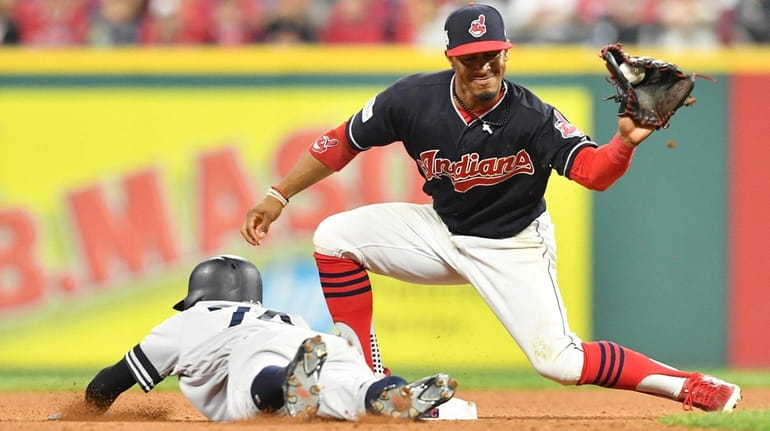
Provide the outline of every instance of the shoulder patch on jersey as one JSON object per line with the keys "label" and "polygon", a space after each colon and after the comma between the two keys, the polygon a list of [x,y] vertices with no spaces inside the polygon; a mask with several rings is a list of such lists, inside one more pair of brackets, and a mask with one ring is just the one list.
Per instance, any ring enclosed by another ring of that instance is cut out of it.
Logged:
{"label": "shoulder patch on jersey", "polygon": [[554,126],[560,133],[563,138],[568,138],[573,137],[584,136],[584,133],[576,127],[569,123],[566,119],[558,110],[554,109],[554,118],[555,116]]}
{"label": "shoulder patch on jersey", "polygon": [[368,101],[364,107],[363,107],[361,115],[362,122],[366,122],[367,121],[373,117],[373,110],[376,98],[376,96],[373,97]]}
{"label": "shoulder patch on jersey", "polygon": [[338,139],[330,138],[326,135],[323,135],[314,142],[311,147],[314,152],[318,153],[322,153],[326,152],[330,148],[335,147],[340,144]]}

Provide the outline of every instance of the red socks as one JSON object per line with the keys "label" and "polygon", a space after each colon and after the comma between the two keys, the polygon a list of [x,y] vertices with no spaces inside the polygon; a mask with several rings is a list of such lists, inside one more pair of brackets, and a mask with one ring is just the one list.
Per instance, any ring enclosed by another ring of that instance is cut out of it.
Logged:
{"label": "red socks", "polygon": [[600,342],[582,343],[584,354],[584,363],[581,376],[578,385],[589,384],[620,389],[636,390],[640,382],[645,378],[654,374],[676,377],[689,377],[692,373],[684,372],[668,367],[632,350],[609,341],[598,341]]}
{"label": "red socks", "polygon": [[325,300],[333,321],[344,323],[351,327],[356,334],[362,348],[366,361],[371,369],[373,365],[370,343],[370,334],[372,323],[373,304],[372,299],[371,284],[367,273],[361,265],[350,259],[338,258],[314,253],[319,273],[320,280]]}

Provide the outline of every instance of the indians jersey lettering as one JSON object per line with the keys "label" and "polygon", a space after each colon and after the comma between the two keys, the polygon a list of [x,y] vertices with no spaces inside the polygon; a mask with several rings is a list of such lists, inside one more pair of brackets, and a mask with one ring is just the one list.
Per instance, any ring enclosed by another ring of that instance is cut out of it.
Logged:
{"label": "indians jersey lettering", "polygon": [[454,186],[455,191],[463,193],[476,186],[490,186],[500,183],[517,174],[534,174],[534,169],[530,158],[525,150],[521,150],[516,154],[511,156],[498,158],[491,158],[480,160],[480,156],[476,153],[463,155],[459,161],[454,162],[448,159],[437,157],[438,150],[430,150],[420,154],[418,165],[422,170],[426,180],[430,181],[437,177],[442,176],[448,177]]}

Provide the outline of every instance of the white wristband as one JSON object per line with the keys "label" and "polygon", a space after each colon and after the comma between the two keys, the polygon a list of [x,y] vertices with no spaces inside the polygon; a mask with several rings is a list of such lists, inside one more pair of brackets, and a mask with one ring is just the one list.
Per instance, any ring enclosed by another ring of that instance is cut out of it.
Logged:
{"label": "white wristband", "polygon": [[280,202],[283,207],[287,206],[289,202],[283,195],[273,188],[272,187],[267,190],[267,195],[272,197]]}

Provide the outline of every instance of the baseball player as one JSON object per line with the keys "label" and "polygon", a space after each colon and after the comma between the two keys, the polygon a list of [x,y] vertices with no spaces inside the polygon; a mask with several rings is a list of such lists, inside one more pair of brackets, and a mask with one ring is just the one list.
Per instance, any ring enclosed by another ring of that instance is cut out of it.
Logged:
{"label": "baseball player", "polygon": [[500,13],[490,6],[469,4],[452,12],[445,21],[446,57],[452,69],[406,76],[377,95],[349,119],[317,139],[283,179],[269,190],[265,199],[247,212],[241,232],[248,243],[258,246],[292,196],[343,167],[361,152],[396,142],[402,143],[424,179],[423,191],[432,197],[432,205],[393,203],[369,205],[330,216],[321,223],[314,234],[315,257],[327,306],[340,333],[361,347],[368,363],[376,372],[384,372],[372,323],[372,294],[368,271],[410,282],[426,284],[472,284],[541,375],[565,385],[593,385],[644,392],[682,402],[687,410],[693,407],[708,411],[731,411],[742,395],[739,387],[710,376],[677,370],[611,341],[584,342],[570,329],[557,283],[554,229],[543,197],[551,170],[592,190],[605,190],[628,170],[635,148],[655,130],[638,126],[630,117],[619,116],[617,134],[605,145],[599,145],[568,121],[565,114],[545,103],[526,88],[504,78],[510,45]]}
{"label": "baseball player", "polygon": [[178,376],[181,391],[200,412],[212,421],[229,421],[245,419],[266,412],[295,416],[311,417],[315,415],[354,421],[367,412],[396,417],[415,418],[452,398],[458,383],[445,374],[437,374],[409,383],[399,377],[376,377],[357,349],[341,337],[313,332],[301,318],[265,308],[261,305],[262,283],[260,273],[253,264],[237,256],[223,255],[205,260],[196,266],[190,276],[187,296],[173,307],[181,312],[162,322],[115,364],[100,371],[86,387],[85,403],[96,412],[105,412],[122,392],[137,384],[147,393],[169,375]]}

